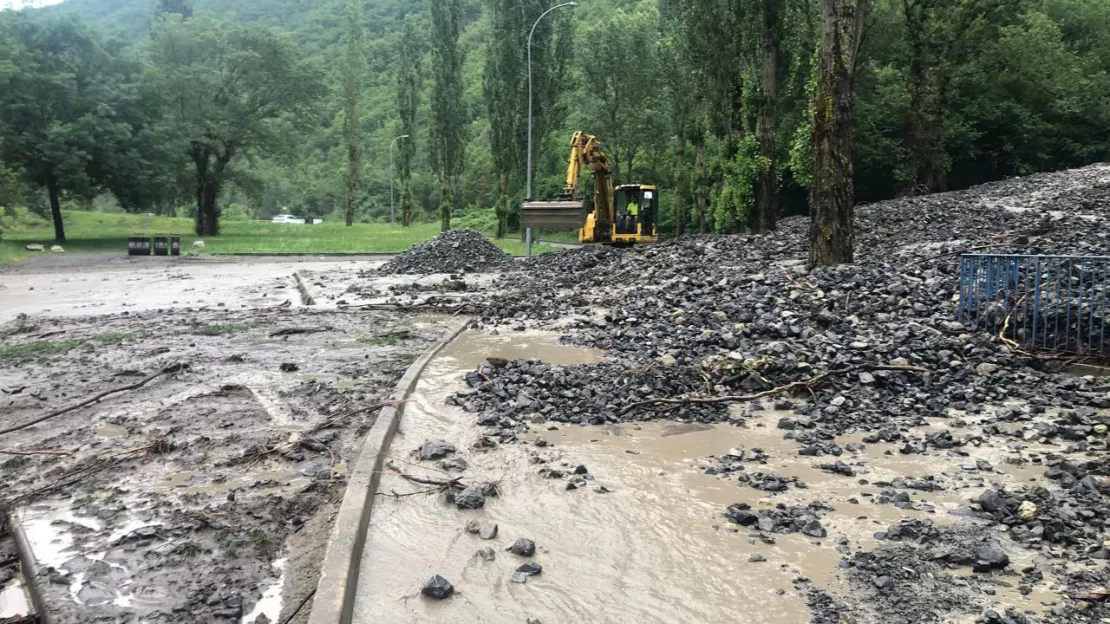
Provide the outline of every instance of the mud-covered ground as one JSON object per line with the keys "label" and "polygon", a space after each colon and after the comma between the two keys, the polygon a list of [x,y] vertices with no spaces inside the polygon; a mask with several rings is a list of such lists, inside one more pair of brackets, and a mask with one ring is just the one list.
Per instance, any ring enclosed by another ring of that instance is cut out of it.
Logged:
{"label": "mud-covered ground", "polygon": [[[332,515],[343,495],[347,467],[356,459],[361,439],[409,363],[440,335],[442,324],[435,319],[379,310],[318,310],[301,306],[291,273],[304,265],[218,264],[224,282],[209,273],[215,265],[191,266],[188,260],[127,272],[112,258],[102,270],[90,269],[72,274],[35,273],[32,266],[0,277],[5,302],[14,288],[31,280],[39,291],[63,280],[75,281],[89,303],[124,301],[138,310],[80,317],[73,308],[57,314],[18,314],[0,326],[0,430],[17,427],[114,389],[136,387],[0,436],[0,506],[10,517],[12,533],[23,533],[39,561],[29,580],[45,596],[52,622],[277,622],[314,590]],[[0,549],[0,584],[8,584],[19,566]],[[52,308],[67,304],[64,295],[39,301]],[[134,288],[136,282],[155,289]]]}
{"label": "mud-covered ground", "polygon": [[[403,490],[379,540],[423,551],[419,575],[411,561],[393,568],[392,593],[366,587],[363,615],[390,608],[414,621],[623,621],[620,612],[645,622],[764,621],[859,622],[1103,622],[1109,618],[1110,466],[1107,462],[1110,384],[1099,370],[1071,374],[1068,357],[1021,348],[1017,314],[996,318],[1003,335],[977,331],[958,322],[959,256],[971,252],[1104,256],[1110,251],[1110,166],[1096,167],[1010,180],[955,193],[885,202],[857,210],[857,264],[806,271],[806,222],[788,219],[769,236],[693,237],[632,251],[591,248],[535,258],[486,286],[469,277],[452,300],[450,281],[435,279],[395,300],[400,307],[473,312],[492,341],[535,329],[561,329],[565,342],[604,350],[603,360],[567,366],[536,356],[490,361],[465,374],[452,397],[427,389],[440,402],[426,420],[426,439],[401,441],[417,458],[424,442],[444,438],[454,453],[406,469],[426,479],[443,479],[444,461],[461,458],[461,483],[499,480],[501,493],[476,510]],[[543,574],[516,583],[500,551],[518,537],[535,537]],[[413,595],[432,573],[445,575],[460,595],[437,604]],[[480,539],[465,529],[470,520],[497,522],[504,533],[489,543],[497,555],[486,560]],[[1081,307],[1084,324],[1067,326],[1078,335],[1105,324],[1106,305]],[[1078,288],[1108,279],[1076,263],[1067,279]],[[375,288],[372,275],[327,285],[333,293]],[[412,529],[394,521],[406,513]],[[674,564],[676,551],[691,558]]]}

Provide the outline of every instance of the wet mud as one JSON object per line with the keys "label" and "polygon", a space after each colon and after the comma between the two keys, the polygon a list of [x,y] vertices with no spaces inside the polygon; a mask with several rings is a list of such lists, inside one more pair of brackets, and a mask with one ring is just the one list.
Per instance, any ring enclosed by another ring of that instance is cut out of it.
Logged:
{"label": "wet mud", "polygon": [[[320,549],[330,533],[330,518],[344,491],[347,465],[356,458],[361,438],[411,361],[442,334],[435,321],[379,311],[314,311],[287,307],[229,310],[217,305],[203,310],[180,309],[93,316],[20,316],[0,326],[0,349],[9,355],[0,364],[0,429],[16,426],[111,389],[129,386],[163,370],[148,383],[31,426],[0,435],[0,494],[0,509],[33,548],[36,573],[25,581],[44,597],[53,622],[275,622],[316,587]],[[3,579],[3,613],[20,608],[11,579]],[[17,570],[15,562],[0,561],[0,570]],[[289,279],[277,278],[259,291]]]}

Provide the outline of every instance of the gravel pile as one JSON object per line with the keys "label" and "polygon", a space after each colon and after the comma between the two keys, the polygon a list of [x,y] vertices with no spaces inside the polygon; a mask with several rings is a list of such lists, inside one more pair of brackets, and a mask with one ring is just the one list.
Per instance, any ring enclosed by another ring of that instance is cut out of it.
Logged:
{"label": "gravel pile", "polygon": [[409,250],[393,258],[379,269],[380,274],[415,274],[420,275],[444,273],[466,273],[497,272],[509,269],[515,265],[512,257],[506,254],[484,236],[476,231],[463,229],[445,232],[434,238],[416,245]]}
{"label": "gravel pile", "polygon": [[[499,368],[487,366],[470,376],[470,390],[453,397],[495,438],[512,441],[533,421],[596,424],[656,419],[743,424],[756,411],[770,407],[792,413],[777,425],[804,457],[820,457],[829,472],[849,478],[852,454],[871,444],[894,443],[898,453],[964,458],[968,449],[985,445],[999,449],[1007,463],[1039,462],[1049,467],[1048,480],[1015,491],[994,490],[959,511],[997,525],[990,531],[1032,548],[1050,548],[1063,559],[1104,559],[1110,472],[1097,462],[1065,461],[1053,453],[1031,450],[1025,443],[1047,444],[1070,456],[1105,457],[1110,420],[1110,384],[1063,374],[1055,360],[1031,357],[993,336],[974,332],[956,322],[960,252],[1110,255],[1110,165],[1005,181],[960,192],[890,201],[857,209],[857,264],[805,271],[806,220],[789,220],[766,236],[693,236],[651,247],[626,250],[591,248],[537,257],[525,263],[526,271],[505,275],[485,300],[484,325],[499,328],[543,327],[560,318],[570,343],[606,349],[605,363],[568,367],[521,361]],[[951,566],[991,567],[968,554],[967,541],[908,524],[887,530],[886,538],[904,543],[849,560],[850,578],[875,622],[944,621],[946,613],[962,613],[993,622],[1007,619],[969,599],[969,582],[943,572]],[[906,490],[930,491],[978,481],[977,494],[990,486],[991,463],[961,460],[962,474],[893,481],[880,502],[918,508]],[[742,454],[716,459],[711,472],[777,488],[785,484],[744,469]],[[1065,600],[1055,608],[1056,621],[1077,621],[1093,602]],[[795,514],[781,511],[762,523],[796,527]],[[842,449],[836,437],[864,431],[863,445]],[[743,523],[758,524],[759,515],[734,506],[727,512]],[[835,601],[818,595],[813,610],[836,610]],[[1068,584],[1089,591],[1102,577]]]}

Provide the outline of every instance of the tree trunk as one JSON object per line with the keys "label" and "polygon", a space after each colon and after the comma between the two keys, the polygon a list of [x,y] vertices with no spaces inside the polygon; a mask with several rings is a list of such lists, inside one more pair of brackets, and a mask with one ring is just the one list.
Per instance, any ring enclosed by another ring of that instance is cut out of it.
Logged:
{"label": "tree trunk", "polygon": [[775,121],[778,99],[778,77],[779,19],[782,6],[780,0],[763,0],[761,4],[763,21],[762,44],[762,66],[760,84],[760,97],[755,131],[760,157],[768,163],[765,169],[761,170],[755,181],[755,193],[756,217],[753,221],[755,231],[760,233],[776,229],[779,212],[775,140]]}
{"label": "tree trunk", "polygon": [[449,181],[444,181],[441,185],[441,201],[440,205],[441,227],[442,232],[450,231],[451,211],[453,200],[453,191]]}
{"label": "tree trunk", "polygon": [[496,235],[497,240],[505,237],[507,226],[508,207],[507,190],[507,178],[508,172],[502,169],[499,173],[499,192],[496,211],[498,220]]}
{"label": "tree trunk", "polygon": [[358,172],[359,161],[358,156],[352,150],[349,154],[348,163],[346,191],[347,190],[345,222],[348,227],[352,226],[354,221],[355,207],[359,181],[359,170]]}
{"label": "tree trunk", "polygon": [[402,223],[402,227],[407,227],[411,224],[412,200],[409,180],[402,180],[401,201]]}
{"label": "tree trunk", "polygon": [[699,133],[698,137],[695,141],[695,197],[699,235],[708,233],[706,214],[707,210],[707,201],[705,185],[705,143],[704,136]]}
{"label": "tree trunk", "polygon": [[198,236],[215,236],[219,234],[219,212],[217,201],[222,183],[222,175],[233,154],[229,151],[217,155],[213,162],[212,151],[207,148],[195,148],[192,153],[197,173],[197,212],[195,222],[195,231]]}
{"label": "tree trunk", "polygon": [[683,235],[684,225],[683,197],[685,192],[685,163],[686,141],[686,130],[684,124],[679,124],[675,150],[676,157],[674,215],[674,234],[676,238]]}
{"label": "tree trunk", "polygon": [[818,56],[819,79],[814,102],[812,147],[814,163],[809,195],[811,218],[809,268],[853,262],[854,234],[853,230],[854,212],[853,164],[852,155],[852,81],[868,0],[820,0],[821,35]]}
{"label": "tree trunk", "polygon": [[49,171],[46,177],[46,181],[55,233],[55,244],[63,244],[67,242],[64,229],[63,217],[60,206],[60,192],[59,183],[54,173]]}

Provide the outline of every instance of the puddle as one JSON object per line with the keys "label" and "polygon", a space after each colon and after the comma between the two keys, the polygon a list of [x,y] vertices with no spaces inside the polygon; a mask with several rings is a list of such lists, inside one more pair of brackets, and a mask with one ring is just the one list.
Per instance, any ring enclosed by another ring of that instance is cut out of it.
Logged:
{"label": "puddle", "polygon": [[[717,429],[661,437],[662,423],[599,444],[570,437],[590,435],[580,428],[543,433],[560,452],[586,464],[596,480],[587,487],[568,493],[564,481],[543,479],[530,459],[531,445],[511,445],[491,453],[472,452],[469,447],[479,434],[472,415],[444,405],[447,395],[461,388],[460,375],[489,357],[536,358],[562,365],[600,361],[602,353],[557,344],[555,334],[528,333],[491,337],[470,331],[430,362],[409,405],[391,453],[395,464],[415,472],[409,452],[429,437],[452,440],[470,465],[467,477],[501,482],[502,495],[482,510],[461,512],[444,504],[438,496],[378,497],[362,563],[363,577],[355,605],[356,616],[381,621],[487,622],[539,620],[544,621],[742,622],[807,621],[810,614],[802,599],[792,591],[792,579],[800,574],[826,578],[838,559],[829,542],[818,548],[830,556],[817,556],[811,538],[782,535],[775,545],[751,544],[746,532],[729,532],[721,515],[726,504],[740,500],[743,492],[733,483],[703,475],[692,465],[696,459],[730,448]],[[513,570],[526,561],[503,550],[520,536],[535,540],[543,573],[522,585],[510,582]],[[456,585],[457,597],[436,603],[418,595],[424,582],[438,572]],[[499,538],[487,542],[463,530],[470,519],[491,520],[499,525]],[[412,492],[413,485],[390,472],[382,476],[381,492]],[[472,556],[485,545],[497,550],[496,561],[486,563]],[[750,554],[763,552],[769,561],[749,564]],[[637,445],[640,455],[625,454],[625,445]],[[597,485],[605,485],[611,493],[594,492]]]}
{"label": "puddle", "polygon": [[[134,601],[129,588],[132,583],[131,573],[123,566],[106,558],[106,552],[80,552],[74,545],[75,532],[98,532],[103,530],[103,524],[97,519],[77,515],[67,507],[60,505],[56,507],[39,506],[17,510],[15,516],[26,537],[33,555],[40,566],[62,570],[69,574],[69,595],[73,602],[86,607],[110,604],[121,607],[130,607]],[[136,528],[149,525],[144,523],[135,526],[125,523],[117,537],[122,537]]]}
{"label": "puddle", "polygon": [[26,592],[21,578],[17,577],[7,585],[0,589],[0,620],[4,619],[30,615],[32,611],[31,603]]}
{"label": "puddle", "polygon": [[[210,473],[193,471],[186,471],[169,474],[161,481],[150,486],[156,490],[170,490],[182,494],[216,494],[239,489],[241,498],[266,497],[273,495],[275,489],[280,489],[286,493],[292,494],[312,483],[312,476],[286,470],[251,472],[232,479],[216,478]],[[341,464],[331,469],[332,474],[346,474],[346,464]]]}
{"label": "puddle", "polygon": [[113,438],[125,437],[128,433],[126,428],[120,425],[105,423],[100,423],[96,428],[96,435],[104,437]]}
{"label": "puddle", "polygon": [[241,624],[254,624],[260,616],[265,616],[267,622],[277,622],[282,608],[282,593],[285,576],[285,570],[287,559],[278,559],[271,564],[279,577],[264,589],[262,596],[251,611],[241,619]]}

